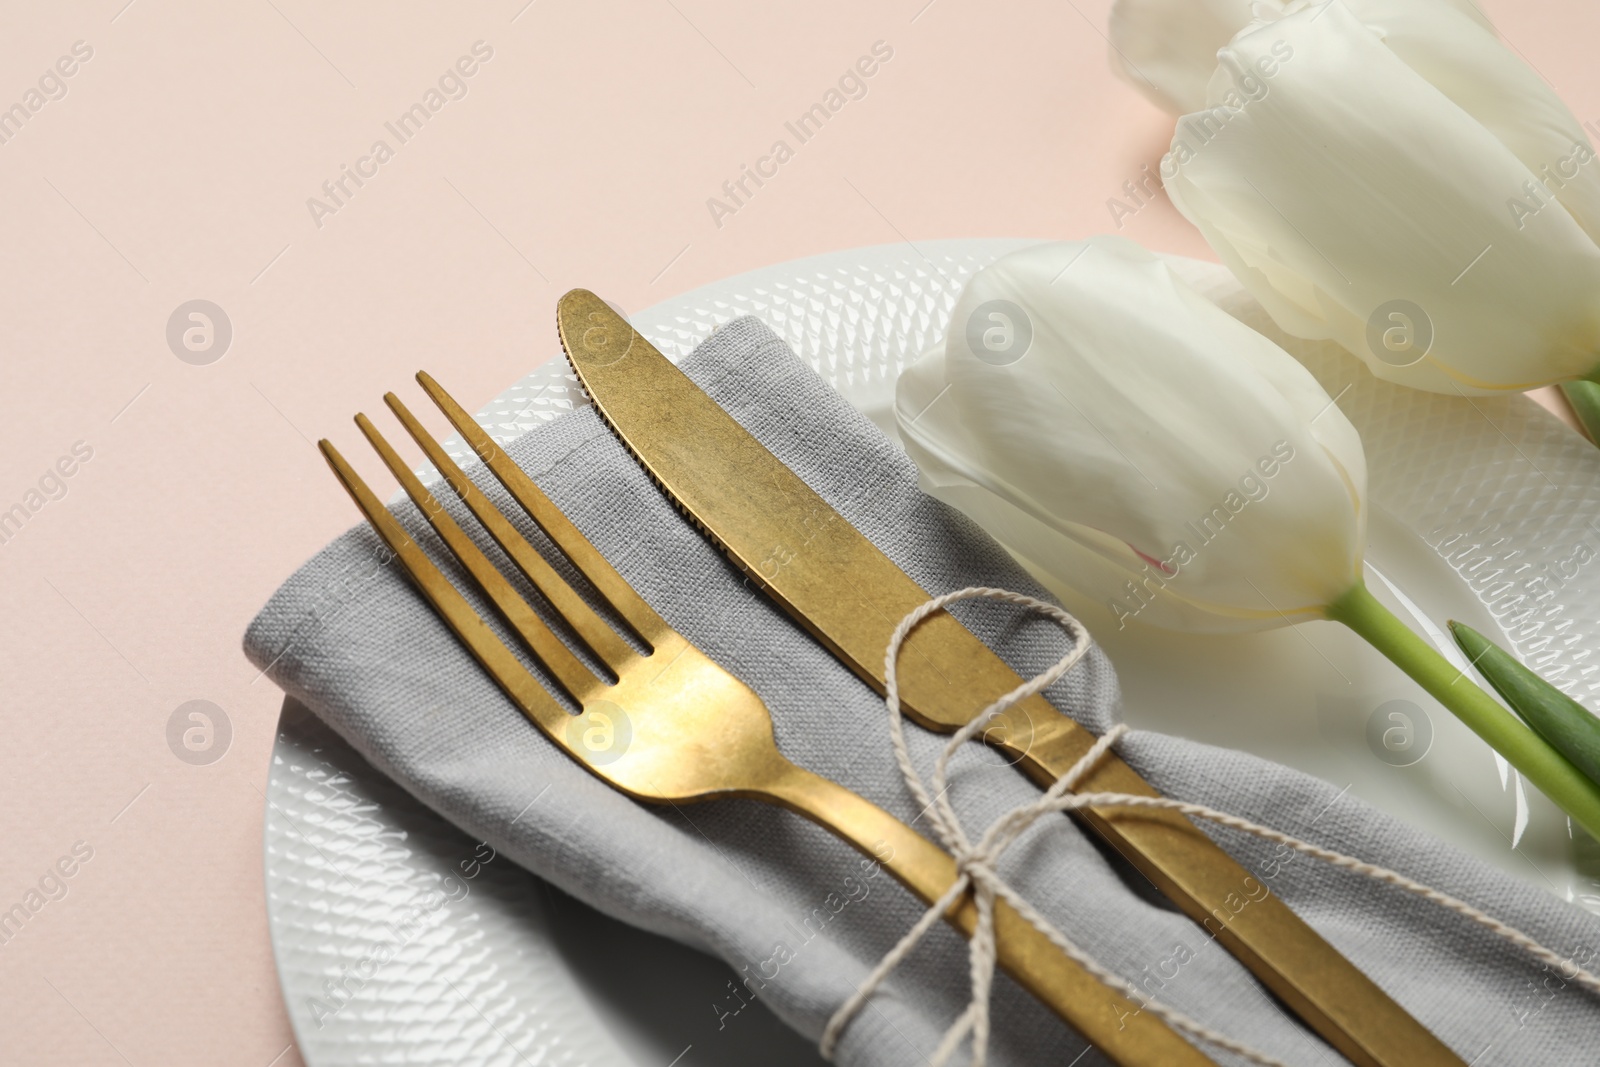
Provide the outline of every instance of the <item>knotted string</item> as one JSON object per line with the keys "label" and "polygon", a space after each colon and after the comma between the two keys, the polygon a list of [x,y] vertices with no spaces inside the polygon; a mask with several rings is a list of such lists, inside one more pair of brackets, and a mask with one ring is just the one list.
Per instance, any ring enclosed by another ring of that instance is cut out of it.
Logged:
{"label": "knotted string", "polygon": [[[1192,1039],[1234,1053],[1262,1067],[1287,1067],[1281,1061],[1232,1039],[1155,1000],[1084,952],[1004,881],[995,870],[1000,857],[1035,821],[1048,814],[1085,808],[1137,807],[1173,810],[1251,834],[1418,895],[1471,920],[1592,993],[1600,994],[1599,978],[1515,928],[1454,897],[1398,873],[1207,806],[1160,797],[1114,793],[1068,793],[1129,729],[1124,723],[1111,728],[1039,798],[1001,815],[974,844],[949,800],[948,769],[954,754],[1008,708],[1044,690],[1071,670],[1091,647],[1088,632],[1071,614],[1052,604],[1004,589],[971,587],[933,598],[906,615],[893,632],[886,651],[885,685],[892,749],[907,786],[927,814],[939,839],[955,859],[958,876],[828,1021],[819,1047],[830,1060],[844,1029],[892,972],[954,904],[971,890],[978,920],[969,943],[970,1004],[946,1031],[929,1063],[942,1067],[970,1036],[973,1067],[985,1066],[990,1026],[989,1007],[997,956],[994,928],[994,902],[1000,897],[1075,962],[1111,990],[1131,999]],[[980,598],[1008,601],[1050,618],[1073,637],[1073,645],[1052,667],[993,702],[952,736],[935,763],[931,794],[911,760],[905,740],[897,674],[898,652],[911,631],[926,618],[955,602]]]}

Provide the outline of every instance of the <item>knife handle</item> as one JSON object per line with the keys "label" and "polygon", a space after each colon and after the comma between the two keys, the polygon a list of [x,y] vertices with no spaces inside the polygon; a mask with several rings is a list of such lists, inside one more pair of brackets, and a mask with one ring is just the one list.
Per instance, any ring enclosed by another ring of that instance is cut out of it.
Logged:
{"label": "knife handle", "polygon": [[[1463,1067],[1464,1062],[1249,872],[1179,812],[1160,809],[1113,808],[1081,810],[1083,820],[1247,968],[1309,1026],[1358,1067]],[[1036,695],[1004,712],[986,734],[992,743],[1014,755],[1028,776],[1047,786],[1072,767],[1092,746],[1096,737]],[[1156,790],[1115,753],[1107,753],[1081,780],[1077,793],[1104,792],[1159,796]]]}

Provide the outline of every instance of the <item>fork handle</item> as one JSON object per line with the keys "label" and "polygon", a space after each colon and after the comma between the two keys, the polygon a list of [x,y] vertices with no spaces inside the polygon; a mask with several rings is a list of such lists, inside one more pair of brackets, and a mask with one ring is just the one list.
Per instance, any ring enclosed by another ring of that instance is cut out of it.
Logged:
{"label": "fork handle", "polygon": [[[1000,967],[1118,1067],[1214,1067],[1214,1062],[1155,1015],[1096,979],[1001,899],[996,901],[994,920],[998,961]],[[774,778],[754,792],[815,822],[880,863],[898,881],[928,905],[943,895],[958,877],[953,857],[887,812],[840,785],[784,760]],[[968,893],[944,915],[947,921],[969,938],[976,927],[976,907]]]}

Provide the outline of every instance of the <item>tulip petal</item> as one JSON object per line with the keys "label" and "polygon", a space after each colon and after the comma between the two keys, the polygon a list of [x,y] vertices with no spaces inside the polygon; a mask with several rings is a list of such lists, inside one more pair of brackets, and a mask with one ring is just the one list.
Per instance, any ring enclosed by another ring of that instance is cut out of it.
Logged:
{"label": "tulip petal", "polygon": [[1252,0],[1117,0],[1108,16],[1112,68],[1160,108],[1176,115],[1204,108],[1207,85],[1217,64],[1216,52],[1252,21]]}
{"label": "tulip petal", "polygon": [[[1178,116],[1205,108],[1207,86],[1217,66],[1217,52],[1253,22],[1253,0],[1115,0],[1108,19],[1112,69],[1162,109]],[[1415,21],[1423,31],[1432,8],[1438,7],[1493,34],[1493,26],[1471,0],[1362,0],[1355,8],[1362,19],[1392,18],[1391,9],[1401,9],[1404,15],[1413,5],[1424,10]],[[1261,6],[1282,9],[1268,0]]]}
{"label": "tulip petal", "polygon": [[1571,112],[1538,74],[1502,43],[1475,8],[1447,0],[1348,0],[1352,11],[1379,34],[1393,53],[1491,132],[1552,192],[1593,241],[1600,241],[1600,164],[1583,129]]}
{"label": "tulip petal", "polygon": [[1600,250],[1562,205],[1544,194],[1536,211],[1520,214],[1511,202],[1535,194],[1533,174],[1496,136],[1407,65],[1340,0],[1331,0],[1255,26],[1226,47],[1211,92],[1215,107],[1180,120],[1163,172],[1169,194],[1285,331],[1307,338],[1335,338],[1384,379],[1434,391],[1472,393],[1523,389],[1585,374],[1600,363]]}
{"label": "tulip petal", "polygon": [[[1040,245],[1006,256],[973,278],[956,305],[945,346],[906,369],[897,386],[895,417],[930,493],[964,510],[1020,556],[1106,601],[1115,613],[1162,625],[1203,630],[1259,629],[1314,617],[1358,579],[1364,538],[1365,464],[1358,437],[1312,376],[1292,357],[1181,283],[1163,262],[1125,239],[1104,237],[1085,242]],[[994,322],[1006,327],[999,350],[985,349]]]}

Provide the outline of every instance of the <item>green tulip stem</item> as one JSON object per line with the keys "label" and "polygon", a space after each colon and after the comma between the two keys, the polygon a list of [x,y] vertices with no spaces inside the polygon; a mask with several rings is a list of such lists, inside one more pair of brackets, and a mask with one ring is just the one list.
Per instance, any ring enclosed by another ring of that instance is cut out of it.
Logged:
{"label": "green tulip stem", "polygon": [[1553,748],[1448,661],[1376,599],[1360,581],[1349,592],[1325,607],[1326,616],[1349,627],[1396,664],[1594,837],[1600,841],[1600,788]]}

